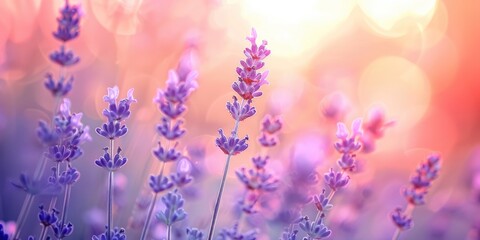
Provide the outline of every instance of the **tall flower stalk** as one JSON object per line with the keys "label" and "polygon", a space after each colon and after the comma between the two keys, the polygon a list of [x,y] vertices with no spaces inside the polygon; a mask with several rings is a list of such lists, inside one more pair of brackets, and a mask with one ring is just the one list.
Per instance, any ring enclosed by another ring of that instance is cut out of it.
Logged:
{"label": "tall flower stalk", "polygon": [[[62,145],[68,148],[70,148],[60,141],[56,130],[60,127],[56,121],[62,99],[72,90],[74,77],[72,75],[67,76],[66,68],[79,62],[79,57],[75,56],[73,52],[66,49],[66,43],[78,37],[79,33],[79,26],[81,14],[79,6],[69,4],[68,0],[66,0],[64,6],[60,11],[61,16],[57,18],[58,25],[57,29],[52,35],[61,42],[60,49],[50,54],[50,60],[60,66],[60,73],[55,81],[53,73],[46,73],[45,87],[51,92],[55,99],[55,105],[50,125],[43,121],[39,121],[38,135],[41,141],[44,145],[49,147]],[[12,239],[18,239],[34,199],[37,194],[44,192],[39,190],[39,181],[43,175],[48,159],[47,157],[43,157],[31,178],[25,175],[20,176],[20,185],[23,185],[22,189],[26,191],[27,195],[24,201],[19,215],[17,221],[17,229]],[[52,199],[52,204],[56,201]],[[87,126],[85,129],[88,130]]]}
{"label": "tall flower stalk", "polygon": [[[150,176],[149,184],[153,194],[147,213],[140,239],[146,239],[152,216],[154,211],[158,196],[162,192],[171,188],[175,184],[187,179],[190,166],[186,172],[185,169],[179,168],[177,175],[173,175],[170,179],[164,175],[165,165],[169,162],[176,162],[180,160],[187,161],[180,151],[176,149],[179,139],[184,135],[186,131],[182,126],[184,122],[182,116],[185,112],[187,108],[185,105],[190,95],[198,86],[197,81],[198,73],[193,68],[193,64],[190,57],[188,54],[183,56],[176,70],[170,69],[166,89],[158,89],[154,102],[158,104],[158,108],[162,113],[161,123],[157,125],[156,131],[163,139],[163,143],[159,141],[157,149],[153,151],[153,155],[160,161],[161,165],[159,174]],[[174,193],[169,193],[167,199],[162,197],[162,202],[171,207],[170,209],[174,209],[179,206],[172,202],[178,198],[182,199],[180,194]],[[164,221],[167,225],[168,229],[170,233],[172,221]],[[186,162],[181,162],[185,167]],[[169,240],[171,234],[167,234]],[[183,206],[183,199],[181,202]]]}
{"label": "tall flower stalk", "polygon": [[[103,114],[107,119],[107,123],[105,123],[100,127],[96,129],[96,132],[109,140],[110,147],[104,147],[104,155],[95,161],[96,165],[108,171],[107,223],[107,228],[104,234],[107,240],[110,240],[116,234],[116,230],[112,229],[113,225],[113,198],[114,176],[114,172],[126,164],[127,158],[122,156],[121,153],[122,150],[119,146],[115,152],[114,148],[114,140],[125,135],[128,130],[124,122],[130,115],[130,105],[137,101],[133,96],[133,89],[128,90],[127,98],[120,100],[117,104],[117,99],[119,95],[119,90],[117,86],[112,88],[108,88],[108,93],[104,97],[104,101],[108,104],[107,108],[103,110]],[[124,235],[124,229],[120,230]]]}
{"label": "tall flower stalk", "polygon": [[259,91],[261,86],[267,83],[266,79],[269,71],[261,72],[258,71],[266,64],[262,61],[270,54],[270,50],[266,50],[267,41],[264,40],[259,47],[256,42],[257,35],[255,29],[252,29],[251,35],[247,39],[251,44],[250,48],[247,48],[243,51],[247,59],[240,61],[241,67],[237,67],[236,71],[238,75],[238,80],[233,83],[232,88],[242,99],[239,104],[237,97],[233,96],[233,103],[227,102],[227,108],[235,121],[233,129],[229,137],[225,136],[222,129],[219,130],[220,137],[216,138],[216,144],[227,156],[223,174],[216,200],[214,206],[214,210],[209,230],[208,239],[213,239],[214,232],[227,175],[231,157],[240,153],[247,149],[248,145],[247,143],[248,137],[242,139],[238,138],[238,133],[239,123],[255,114],[255,108],[251,106],[253,98],[261,96],[262,92]]}
{"label": "tall flower stalk", "polygon": [[391,214],[391,218],[395,225],[396,229],[392,237],[392,240],[398,240],[401,232],[412,228],[413,226],[412,214],[415,207],[421,205],[425,204],[425,196],[427,193],[429,188],[434,180],[438,177],[438,173],[441,167],[441,163],[440,156],[436,154],[432,154],[427,159],[427,160],[419,165],[415,173],[410,180],[410,187],[403,189],[403,195],[406,199],[408,203],[406,208],[397,207]]}
{"label": "tall flower stalk", "polygon": [[[295,222],[299,225],[300,229],[308,236],[304,239],[321,239],[329,237],[332,232],[324,223],[324,221],[326,214],[333,206],[331,202],[336,192],[343,188],[345,188],[349,182],[350,178],[347,174],[355,171],[357,167],[356,154],[361,148],[360,138],[363,132],[362,129],[362,119],[355,119],[352,124],[352,133],[349,132],[347,126],[341,122],[337,124],[337,130],[336,135],[338,140],[334,145],[337,152],[342,156],[338,159],[337,164],[340,169],[335,171],[332,167],[324,176],[325,184],[331,189],[327,195],[327,189],[323,189],[321,193],[313,197],[315,205],[317,209],[317,213],[313,221],[307,216],[303,216]],[[282,239],[295,240],[298,233],[298,231],[294,231],[293,228],[289,228],[284,234]]]}
{"label": "tall flower stalk", "polygon": [[251,159],[254,166],[255,167],[248,170],[242,168],[236,171],[237,178],[245,185],[245,194],[240,203],[241,207],[240,220],[243,213],[252,214],[257,212],[256,206],[262,194],[275,191],[278,187],[279,180],[273,176],[266,167],[269,159],[268,149],[277,145],[278,141],[278,132],[281,130],[283,123],[278,117],[274,118],[268,115],[262,120],[261,134],[258,140],[263,149],[263,153],[256,156]]}

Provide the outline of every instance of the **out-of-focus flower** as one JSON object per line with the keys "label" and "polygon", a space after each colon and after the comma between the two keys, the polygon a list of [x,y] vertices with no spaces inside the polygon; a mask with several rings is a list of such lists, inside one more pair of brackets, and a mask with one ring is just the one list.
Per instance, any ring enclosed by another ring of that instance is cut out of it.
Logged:
{"label": "out-of-focus flower", "polygon": [[177,191],[172,191],[174,192],[170,192],[166,195],[161,198],[162,202],[165,204],[166,208],[164,211],[160,211],[157,215],[157,218],[168,226],[171,225],[176,222],[184,219],[188,216],[187,215],[185,211],[182,207],[183,207],[184,201],[182,197]]}
{"label": "out-of-focus flower", "polygon": [[316,221],[310,221],[308,217],[304,217],[300,222],[299,225],[300,229],[301,229],[308,235],[309,239],[321,239],[329,237],[332,233],[330,229],[329,229],[323,224],[323,220],[324,216],[323,215]]}
{"label": "out-of-focus flower", "polygon": [[238,224],[236,224],[230,229],[222,229],[217,239],[218,240],[235,240],[239,239],[246,240],[253,240],[257,239],[258,231],[259,230],[253,229],[255,230],[250,230],[244,233],[240,233],[238,230]]}
{"label": "out-of-focus flower", "polygon": [[327,185],[334,191],[336,191],[344,187],[348,184],[350,177],[342,172],[337,172],[332,169],[334,168],[331,168],[329,172],[324,174],[324,179]]}
{"label": "out-of-focus flower", "polygon": [[403,210],[399,207],[398,206],[391,214],[391,218],[394,223],[399,229],[403,230],[407,230],[412,228],[413,226],[413,220],[409,217],[404,214]]}
{"label": "out-of-focus flower", "polygon": [[60,11],[61,16],[57,18],[58,25],[57,29],[53,34],[54,37],[61,41],[66,42],[76,38],[79,34],[80,29],[79,26],[81,14],[79,6],[75,5],[70,5],[67,0],[64,6]]}
{"label": "out-of-focus flower", "polygon": [[56,223],[52,225],[52,228],[54,232],[55,237],[57,237],[57,239],[62,239],[71,235],[74,229],[73,224],[69,222],[68,224],[65,224],[60,221],[57,221]]}
{"label": "out-of-focus flower", "polygon": [[66,67],[74,65],[80,61],[80,58],[74,54],[74,52],[70,50],[66,50],[64,46],[62,45],[58,51],[55,51],[50,54],[50,60],[54,62],[63,67]]}
{"label": "out-of-focus flower", "polygon": [[100,235],[96,236],[92,236],[92,240],[109,240],[107,239],[116,240],[125,240],[127,239],[126,234],[126,232],[124,228],[120,228],[116,227],[112,229],[109,234],[107,232],[109,231],[107,230],[103,233]]}
{"label": "out-of-focus flower", "polygon": [[151,175],[150,178],[149,185],[153,192],[158,193],[166,190],[169,189],[174,186],[174,182],[173,184],[167,177],[161,175],[155,176]]}
{"label": "out-of-focus flower", "polygon": [[199,230],[195,228],[188,228],[186,229],[187,239],[185,240],[203,240],[204,238],[204,233]]}

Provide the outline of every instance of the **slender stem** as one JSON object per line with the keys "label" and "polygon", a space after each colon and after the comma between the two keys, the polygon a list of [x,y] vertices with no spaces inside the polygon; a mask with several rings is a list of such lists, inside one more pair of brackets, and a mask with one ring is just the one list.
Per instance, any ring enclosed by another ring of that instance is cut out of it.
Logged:
{"label": "slender stem", "polygon": [[17,229],[13,237],[14,240],[15,240],[19,239],[20,233],[23,226],[25,222],[27,213],[28,213],[31,207],[34,197],[32,194],[28,193],[27,194],[27,195],[22,206],[19,216],[17,220]]}
{"label": "slender stem", "polygon": [[67,217],[67,211],[70,197],[71,193],[71,185],[67,185],[65,191],[63,206],[61,222],[62,224],[61,226],[63,227],[65,223],[65,221]]}
{"label": "slender stem", "polygon": [[171,240],[171,225],[168,225],[167,228],[167,240]]}
{"label": "slender stem", "polygon": [[46,226],[42,226],[42,230],[40,235],[39,240],[43,240],[45,237],[47,231],[47,227]]}
{"label": "slender stem", "polygon": [[208,240],[212,240],[218,213],[223,192],[225,183],[226,182],[226,178],[228,171],[229,166],[231,157],[231,155],[230,153],[227,157],[223,175],[221,182],[220,188],[219,190],[215,204],[214,211],[210,227],[209,232]]}
{"label": "slender stem", "polygon": [[398,240],[400,233],[401,232],[399,228],[397,227],[395,231],[393,237],[392,235],[392,240]]}
{"label": "slender stem", "polygon": [[144,226],[142,230],[141,238],[139,239],[143,240],[145,239],[148,231],[147,231],[149,227],[151,219],[152,214],[155,206],[158,194],[159,193],[154,193],[154,195],[151,202],[149,207],[147,217]]}
{"label": "slender stem", "polygon": [[[209,231],[208,240],[212,240],[216,223],[217,218],[221,200],[227,175],[230,162],[230,160],[232,156],[231,154],[227,154],[226,162],[220,187],[216,200],[212,219]],[[232,132],[232,136],[236,136],[238,131],[239,123],[240,122],[238,118],[235,121],[235,123],[234,128]],[[240,109],[242,109],[244,105],[245,101],[243,98],[240,107]]]}
{"label": "slender stem", "polygon": [[[155,206],[158,194],[159,193],[154,193],[151,203],[150,203],[148,211],[146,220],[144,226],[142,230],[141,237],[140,239],[143,240],[146,238],[149,226],[151,221],[151,217]],[[162,162],[161,167],[160,174],[159,172],[160,178],[163,176],[164,166],[165,168],[165,162]]]}
{"label": "slender stem", "polygon": [[[112,227],[113,217],[113,194],[114,176],[114,172],[109,170],[108,175],[108,189],[107,218],[107,240],[111,240],[111,235],[110,235]],[[110,141],[110,156],[113,160],[114,156],[114,141],[112,138]]]}
{"label": "slender stem", "polygon": [[[327,203],[328,205],[331,201],[336,192],[336,190],[332,190],[327,197],[328,201]],[[316,216],[315,218],[315,222],[317,222],[321,216],[322,213],[324,213],[324,211],[318,211]]]}

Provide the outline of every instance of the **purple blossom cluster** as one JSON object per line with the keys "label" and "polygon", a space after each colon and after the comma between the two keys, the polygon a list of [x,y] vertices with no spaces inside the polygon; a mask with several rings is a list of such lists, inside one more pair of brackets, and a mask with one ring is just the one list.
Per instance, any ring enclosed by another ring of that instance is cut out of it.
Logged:
{"label": "purple blossom cluster", "polygon": [[410,186],[403,190],[403,195],[406,199],[408,203],[406,210],[398,207],[391,213],[391,218],[397,228],[392,239],[398,239],[401,231],[407,230],[412,228],[413,226],[412,214],[414,207],[425,204],[425,196],[428,192],[428,190],[431,185],[433,180],[437,179],[441,166],[441,160],[439,154],[433,154],[426,158],[425,162],[421,163],[417,168],[414,175],[410,178]]}
{"label": "purple blossom cluster", "polygon": [[[337,192],[346,188],[350,181],[350,175],[359,171],[358,153],[370,153],[375,149],[376,141],[382,137],[386,128],[393,125],[393,121],[387,121],[383,109],[375,108],[370,112],[365,122],[356,118],[349,129],[342,121],[337,124],[336,139],[333,146],[338,155],[335,159],[338,167],[329,168],[323,175],[317,173],[318,161],[302,165],[303,169],[285,169],[289,176],[278,178],[271,168],[271,160],[277,157],[269,150],[280,144],[280,133],[284,125],[280,117],[267,115],[262,119],[258,141],[262,152],[251,158],[252,167],[242,167],[234,172],[243,187],[244,193],[238,200],[239,211],[235,212],[236,220],[231,228],[224,228],[214,235],[231,159],[249,148],[249,136],[239,137],[239,123],[257,114],[257,110],[253,104],[254,99],[262,95],[261,87],[267,83],[268,71],[263,70],[266,58],[271,53],[265,40],[257,44],[257,32],[253,29],[247,39],[251,45],[243,51],[245,57],[236,69],[238,77],[231,87],[237,94],[225,105],[234,122],[231,132],[220,129],[214,144],[227,156],[207,235],[200,229],[191,227],[191,213],[187,214],[189,193],[186,187],[199,175],[189,155],[181,150],[180,140],[186,133],[184,117],[190,96],[198,87],[197,81],[198,75],[190,55],[184,55],[176,68],[169,71],[165,87],[157,91],[154,101],[162,115],[155,130],[161,138],[152,153],[160,167],[146,181],[148,196],[138,200],[135,212],[142,211],[140,223],[134,226],[143,226],[139,239],[176,239],[199,240],[215,238],[221,240],[245,240],[264,239],[267,235],[262,235],[268,224],[287,226],[279,239],[286,240],[308,240],[329,238],[337,231],[332,222],[325,223],[327,215],[333,207],[332,200]],[[37,130],[38,138],[46,150],[42,156],[44,160],[34,175],[22,174],[17,182],[11,182],[13,186],[28,193],[17,222],[18,227],[11,239],[4,225],[0,223],[0,240],[21,239],[20,234],[35,196],[42,195],[42,199],[48,199],[50,204],[40,205],[37,219],[41,228],[38,240],[73,237],[74,225],[67,217],[73,186],[79,181],[81,174],[74,164],[85,153],[81,145],[90,140],[89,127],[82,123],[82,113],[72,113],[71,102],[65,97],[72,89],[74,76],[67,74],[67,68],[78,64],[80,59],[73,51],[67,48],[67,43],[79,36],[81,11],[78,6],[72,5],[66,0],[57,20],[58,25],[53,37],[61,42],[60,48],[50,54],[50,60],[61,68],[58,78],[51,73],[46,74],[45,87],[57,101],[51,122],[40,121]],[[107,198],[105,230],[101,229],[91,236],[91,240],[125,240],[127,236],[125,229],[114,226],[114,200],[122,189],[117,192],[114,176],[128,161],[121,147],[115,146],[115,141],[126,135],[129,130],[125,122],[132,115],[131,105],[137,102],[133,95],[133,89],[128,90],[125,98],[119,99],[120,91],[118,87],[108,88],[103,100],[107,105],[102,114],[106,120],[94,131],[110,143],[103,150],[103,154],[93,161],[95,165],[107,171]],[[410,185],[401,192],[407,201],[406,209],[398,207],[390,215],[396,227],[393,239],[398,239],[401,231],[411,229],[413,225],[412,214],[414,207],[425,204],[425,197],[439,172],[441,161],[439,155],[431,155],[416,170],[410,181]],[[329,119],[337,121],[345,116],[346,103],[337,101],[339,96],[330,96],[322,105],[323,114]],[[52,165],[49,176],[42,176],[48,162]],[[310,209],[315,211],[315,218],[307,216],[310,202]],[[316,188],[323,177],[323,188]],[[35,236],[28,236],[28,240],[34,240]],[[57,200],[64,202],[58,207]],[[103,224],[90,223],[96,227]],[[329,139],[327,146],[332,147]]]}
{"label": "purple blossom cluster", "polygon": [[[261,195],[277,190],[280,181],[266,168],[266,166],[270,157],[267,155],[263,156],[259,155],[251,159],[254,167],[248,170],[243,167],[236,171],[237,178],[244,184],[246,191],[244,198],[240,202],[242,211],[248,214],[256,213],[255,207]],[[266,115],[262,122],[261,136],[258,140],[261,146],[265,148],[269,148],[275,146],[278,141],[278,134],[282,127],[282,122],[279,117],[273,117],[269,115]],[[266,141],[265,139],[270,139]]]}
{"label": "purple blossom cluster", "polygon": [[[190,173],[192,168],[187,156],[184,156],[177,148],[179,139],[185,134],[186,130],[182,126],[185,121],[181,118],[187,109],[186,103],[190,95],[198,86],[197,82],[198,74],[193,65],[191,55],[187,54],[182,57],[177,68],[170,70],[165,89],[158,89],[157,94],[154,100],[162,114],[161,123],[156,126],[157,133],[166,140],[162,146],[162,141],[158,141],[158,148],[153,151],[153,155],[161,162],[161,171],[156,175],[151,175],[149,179],[149,185],[153,193],[152,200],[147,210],[146,217],[142,231],[141,240],[146,239],[150,228],[150,222],[155,207],[158,194],[159,194],[176,186],[175,190],[162,197],[162,201],[167,208],[164,212],[157,213],[157,219],[166,224],[168,229],[168,239],[170,239],[171,226],[175,222],[180,221],[186,218],[186,214],[181,207],[183,204],[183,199],[176,189],[183,187],[192,181],[193,179]],[[165,176],[164,171],[167,162],[177,162],[177,171],[173,173],[169,176]]]}
{"label": "purple blossom cluster", "polygon": [[[96,133],[110,141],[110,148],[104,147],[104,155],[95,161],[95,165],[108,171],[108,188],[107,193],[108,197],[107,204],[107,223],[106,231],[102,234],[109,240],[114,236],[119,234],[124,236],[124,229],[121,233],[113,228],[113,201],[114,195],[113,191],[114,187],[114,172],[126,164],[127,158],[121,155],[121,149],[119,146],[114,156],[114,141],[126,134],[128,130],[124,122],[130,115],[130,105],[138,101],[133,96],[133,89],[128,90],[127,97],[121,100],[117,101],[119,94],[119,89],[116,85],[112,88],[107,88],[107,94],[102,99],[109,105],[102,111],[107,120],[101,127],[96,127]],[[101,236],[92,236],[92,239],[101,239]]]}
{"label": "purple blossom cluster", "polygon": [[[57,18],[58,25],[57,31],[53,32],[53,36],[62,43],[59,50],[53,51],[50,55],[50,60],[60,66],[60,73],[56,82],[52,73],[46,73],[45,87],[55,98],[56,104],[53,117],[50,124],[40,119],[37,131],[38,139],[47,150],[42,161],[33,175],[21,174],[19,182],[11,183],[16,187],[26,192],[27,196],[22,208],[27,210],[21,212],[17,221],[17,229],[12,239],[19,239],[22,228],[33,201],[36,195],[48,195],[52,197],[47,212],[42,205],[40,208],[39,219],[42,229],[39,239],[48,239],[47,233],[48,229],[52,230],[55,237],[61,239],[72,234],[74,225],[66,219],[72,185],[78,181],[80,177],[79,171],[73,167],[73,162],[83,155],[82,144],[91,139],[89,133],[89,127],[82,123],[82,113],[71,113],[71,101],[64,97],[72,90],[73,75],[67,76],[66,68],[79,62],[80,58],[70,50],[66,50],[65,44],[79,36],[80,8],[76,5],[70,5],[67,0],[60,11],[61,16]],[[52,170],[53,174],[45,185],[41,181],[47,161],[51,160],[53,165]],[[63,191],[64,195],[61,216],[56,216],[61,213],[55,209],[57,197]],[[33,235],[28,238],[33,240]]]}
{"label": "purple blossom cluster", "polygon": [[[259,47],[256,42],[257,36],[255,29],[252,29],[251,35],[246,38],[251,43],[250,47],[245,49],[244,53],[247,59],[239,61],[241,66],[236,69],[238,76],[238,80],[233,83],[232,88],[243,100],[239,103],[237,97],[233,96],[233,103],[227,102],[226,107],[235,122],[233,129],[229,137],[225,136],[222,129],[219,130],[220,137],[216,138],[215,144],[227,155],[224,171],[219,190],[216,200],[213,214],[208,236],[209,240],[213,238],[216,223],[229,166],[231,157],[245,151],[248,147],[248,136],[241,139],[238,136],[239,123],[252,116],[256,113],[255,108],[251,106],[253,99],[262,95],[260,88],[262,85],[267,84],[266,78],[268,75],[268,71],[262,72],[258,71],[266,64],[262,61],[270,54],[270,50],[266,49],[267,41],[263,40]],[[239,174],[245,176],[245,180],[248,181],[246,175]]]}

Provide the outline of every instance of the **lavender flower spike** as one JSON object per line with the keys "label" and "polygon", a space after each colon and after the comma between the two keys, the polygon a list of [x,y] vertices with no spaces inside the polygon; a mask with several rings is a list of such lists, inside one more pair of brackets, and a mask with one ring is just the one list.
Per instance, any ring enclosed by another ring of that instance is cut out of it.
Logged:
{"label": "lavender flower spike", "polygon": [[230,162],[232,156],[238,154],[243,151],[248,147],[247,143],[248,137],[241,140],[237,137],[239,122],[254,115],[255,111],[251,105],[254,98],[263,95],[259,88],[267,83],[266,79],[268,75],[268,71],[262,72],[258,71],[266,64],[262,61],[270,54],[270,50],[266,49],[267,42],[263,41],[259,47],[256,42],[257,34],[253,28],[250,36],[246,38],[251,44],[250,48],[246,48],[244,52],[246,59],[239,62],[241,66],[236,69],[239,79],[232,84],[232,88],[242,99],[239,105],[234,96],[234,103],[227,103],[227,108],[235,121],[231,136],[228,138],[224,135],[222,130],[219,129],[220,137],[216,139],[216,144],[227,156],[224,171],[215,204],[214,211],[209,229],[208,240],[213,239],[214,231],[227,174]]}
{"label": "lavender flower spike", "polygon": [[426,161],[420,164],[417,169],[414,176],[413,175],[410,181],[411,186],[407,188],[403,191],[403,194],[406,199],[408,203],[406,209],[402,211],[402,208],[397,207],[391,214],[391,218],[397,228],[393,235],[392,240],[397,240],[401,232],[409,229],[413,227],[412,213],[415,206],[422,205],[425,203],[425,196],[428,191],[428,189],[431,185],[432,181],[436,179],[441,166],[441,162],[439,154],[433,154],[428,157]]}

